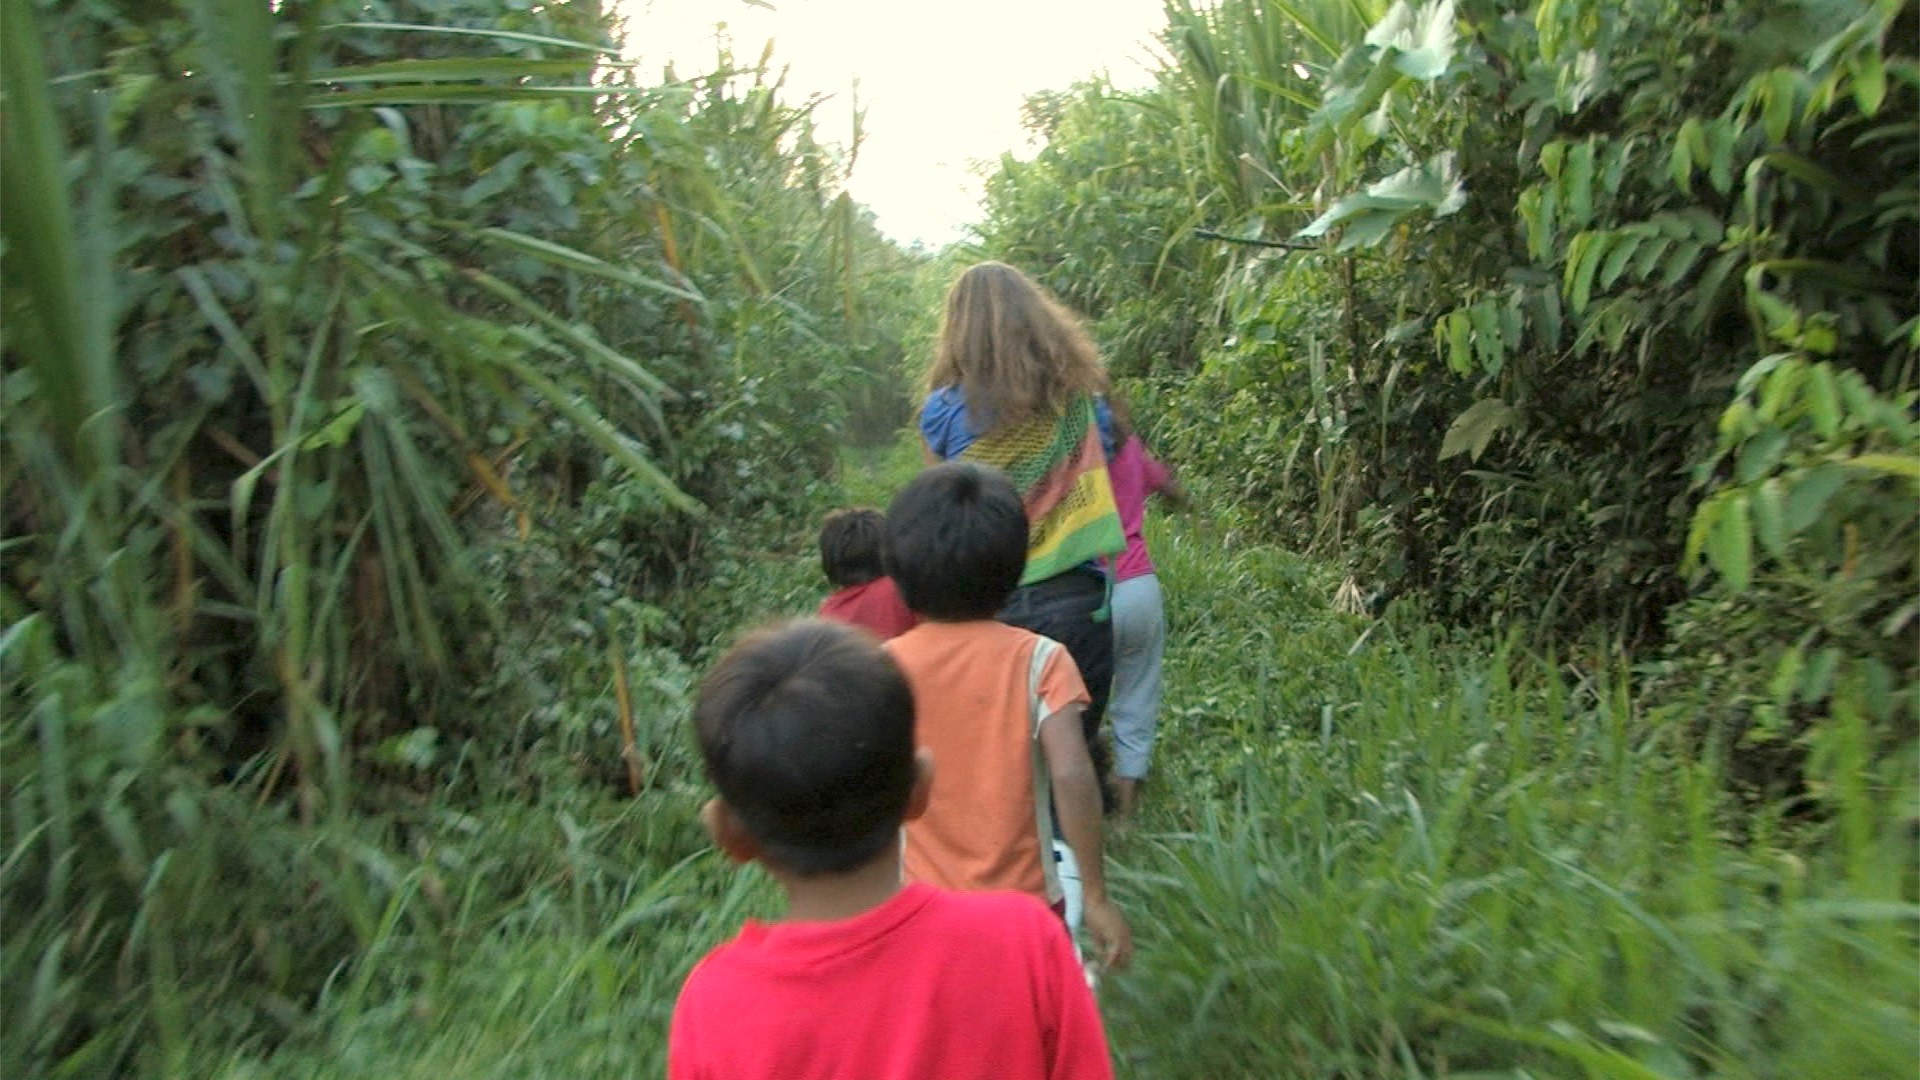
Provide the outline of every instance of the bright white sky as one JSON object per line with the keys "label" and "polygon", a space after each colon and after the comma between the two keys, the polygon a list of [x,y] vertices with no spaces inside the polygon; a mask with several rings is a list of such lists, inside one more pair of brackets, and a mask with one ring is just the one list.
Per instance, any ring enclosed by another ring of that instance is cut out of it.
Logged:
{"label": "bright white sky", "polygon": [[973,163],[996,160],[1005,151],[1026,152],[1019,107],[1030,92],[1067,88],[1077,79],[1105,70],[1120,85],[1144,85],[1157,50],[1152,37],[1164,23],[1162,0],[976,0],[955,4],[931,0],[772,0],[773,11],[738,0],[614,0],[614,8],[625,16],[627,51],[651,75],[672,60],[682,76],[705,71],[715,56],[715,24],[725,22],[737,62],[751,64],[772,39],[774,67],[788,67],[788,101],[798,104],[814,93],[834,95],[816,114],[822,138],[845,145],[850,135],[854,85],[865,114],[864,135],[850,185],[854,197],[874,210],[880,229],[897,240],[939,246],[962,237],[964,227],[977,221],[982,184]]}

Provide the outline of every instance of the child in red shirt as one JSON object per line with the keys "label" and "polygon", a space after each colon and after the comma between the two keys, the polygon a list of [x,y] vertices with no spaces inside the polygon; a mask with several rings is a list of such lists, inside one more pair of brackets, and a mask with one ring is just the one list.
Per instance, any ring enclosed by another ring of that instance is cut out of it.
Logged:
{"label": "child in red shirt", "polygon": [[1041,901],[1017,892],[949,892],[924,884],[902,885],[900,827],[926,809],[933,761],[915,750],[915,703],[901,670],[871,637],[837,623],[811,619],[749,636],[720,661],[700,688],[693,718],[707,774],[720,793],[701,814],[719,849],[737,862],[758,861],[786,891],[787,910],[780,922],[747,924],[736,939],[713,950],[689,975],[674,1010],[668,1049],[669,1080],[976,1080],[1111,1079],[1111,1066],[1099,1016],[1064,926]]}
{"label": "child in red shirt", "polygon": [[823,571],[836,591],[820,605],[819,616],[863,627],[885,641],[913,627],[919,621],[905,606],[892,580],[885,575],[883,559],[884,518],[877,510],[862,508],[835,510],[824,519],[819,541]]}

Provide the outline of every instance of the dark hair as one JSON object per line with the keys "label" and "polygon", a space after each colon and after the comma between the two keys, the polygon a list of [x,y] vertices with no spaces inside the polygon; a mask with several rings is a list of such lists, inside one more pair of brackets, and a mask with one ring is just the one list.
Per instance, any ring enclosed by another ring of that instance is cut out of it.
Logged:
{"label": "dark hair", "polygon": [[937,620],[992,619],[1018,584],[1025,567],[1029,526],[1020,497],[1005,474],[970,462],[950,462],[925,469],[895,497],[886,515],[887,568],[908,607],[917,614]]}
{"label": "dark hair", "polygon": [[868,508],[852,508],[832,511],[824,519],[819,537],[822,566],[826,578],[837,589],[868,583],[884,575],[883,551],[885,522],[881,512]]}
{"label": "dark hair", "polygon": [[694,707],[694,724],[709,781],[761,846],[764,861],[801,876],[841,873],[857,868],[895,845],[915,780],[914,705],[909,686],[893,659],[872,638],[844,624],[808,619],[760,630],[742,639],[706,674]]}
{"label": "dark hair", "polygon": [[1124,398],[1115,392],[1109,391],[1106,396],[1115,447],[1123,445],[1137,432],[1130,405]]}

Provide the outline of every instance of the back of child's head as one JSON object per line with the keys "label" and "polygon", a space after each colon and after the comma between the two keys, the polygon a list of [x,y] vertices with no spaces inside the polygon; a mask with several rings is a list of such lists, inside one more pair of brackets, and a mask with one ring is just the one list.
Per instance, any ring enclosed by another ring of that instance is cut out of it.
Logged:
{"label": "back of child's head", "polygon": [[1005,474],[972,463],[952,462],[925,469],[895,497],[886,515],[887,568],[908,608],[922,617],[943,621],[992,619],[1018,584],[1025,567],[1029,525],[1019,494]]}
{"label": "back of child's head", "polygon": [[696,697],[694,723],[707,774],[723,800],[760,846],[763,861],[802,877],[845,872],[867,863],[896,843],[916,776],[913,699],[906,680],[890,656],[868,636],[849,626],[820,620],[802,620],[753,632],[733,647],[707,674]]}
{"label": "back of child's head", "polygon": [[866,584],[885,574],[883,558],[885,519],[879,511],[867,507],[834,510],[824,518],[819,538],[822,567],[829,582],[837,589]]}

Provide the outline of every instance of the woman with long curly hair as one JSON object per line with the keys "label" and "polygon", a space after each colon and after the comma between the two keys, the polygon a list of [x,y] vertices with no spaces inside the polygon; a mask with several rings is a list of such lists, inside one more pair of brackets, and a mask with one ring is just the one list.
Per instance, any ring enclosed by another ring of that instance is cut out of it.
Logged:
{"label": "woman with long curly hair", "polygon": [[1115,450],[1113,418],[1106,400],[1108,382],[1099,354],[1078,317],[1019,270],[1000,262],[983,262],[967,269],[951,288],[919,423],[929,462],[964,458],[1006,470],[1021,491],[1031,527],[1026,575],[999,618],[1061,642],[1078,665],[1092,700],[1084,715],[1090,745],[1104,765],[1097,734],[1112,685],[1113,655],[1109,573],[1103,563],[1127,546],[1106,467]]}

